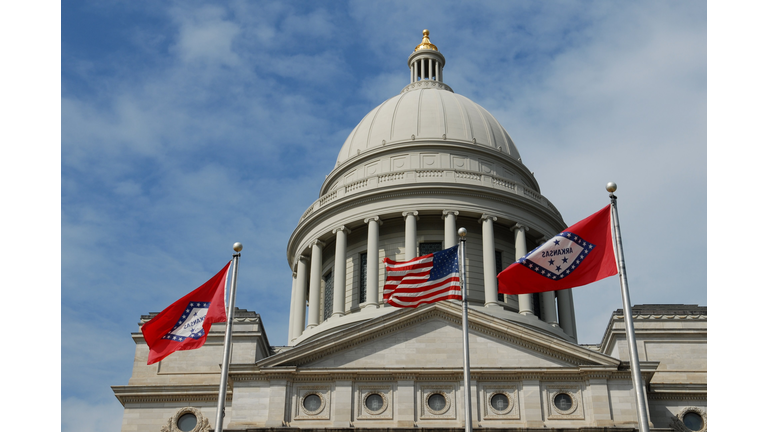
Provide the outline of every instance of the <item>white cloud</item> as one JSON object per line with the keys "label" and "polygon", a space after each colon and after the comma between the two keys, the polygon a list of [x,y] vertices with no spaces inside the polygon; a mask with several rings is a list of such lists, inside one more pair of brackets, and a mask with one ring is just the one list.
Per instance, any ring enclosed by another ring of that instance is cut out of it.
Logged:
{"label": "white cloud", "polygon": [[119,431],[122,423],[123,408],[118,401],[93,403],[77,398],[66,398],[62,400],[61,407],[62,418],[61,429],[62,432],[94,432]]}
{"label": "white cloud", "polygon": [[234,40],[240,33],[240,27],[232,21],[225,19],[226,12],[222,7],[206,6],[198,8],[177,7],[172,10],[172,16],[179,21],[179,30],[178,39],[172,48],[184,63],[195,65],[218,66],[222,65],[235,66],[240,63],[238,55],[233,51],[232,47]]}

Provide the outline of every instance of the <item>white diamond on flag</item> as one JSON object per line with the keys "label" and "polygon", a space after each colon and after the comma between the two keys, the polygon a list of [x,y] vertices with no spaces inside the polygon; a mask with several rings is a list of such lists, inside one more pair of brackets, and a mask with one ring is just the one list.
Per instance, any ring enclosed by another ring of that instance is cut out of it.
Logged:
{"label": "white diamond on flag", "polygon": [[543,276],[553,280],[565,278],[574,271],[595,246],[576,235],[570,232],[562,232],[517,261],[532,270]]}
{"label": "white diamond on flag", "polygon": [[180,320],[175,326],[164,338],[169,338],[173,340],[183,341],[187,338],[199,339],[204,334],[203,327],[202,327],[211,302],[190,303],[189,307],[182,315]]}

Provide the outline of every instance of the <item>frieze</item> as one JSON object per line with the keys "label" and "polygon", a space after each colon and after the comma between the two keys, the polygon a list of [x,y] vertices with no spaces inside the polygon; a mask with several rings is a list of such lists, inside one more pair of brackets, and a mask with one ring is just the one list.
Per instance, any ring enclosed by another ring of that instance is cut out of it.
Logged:
{"label": "frieze", "polygon": [[[159,403],[182,402],[216,402],[218,399],[218,394],[193,395],[185,394],[162,395],[161,396],[155,395],[142,395],[120,396],[118,398],[123,405],[131,403]],[[232,402],[232,395],[230,391],[226,396],[226,400]]]}

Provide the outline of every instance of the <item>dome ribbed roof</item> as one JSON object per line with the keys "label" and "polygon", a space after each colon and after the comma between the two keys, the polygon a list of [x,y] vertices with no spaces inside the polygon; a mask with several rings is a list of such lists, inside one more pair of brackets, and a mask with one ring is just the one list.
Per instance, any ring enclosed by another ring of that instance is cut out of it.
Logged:
{"label": "dome ribbed roof", "polygon": [[385,145],[397,142],[412,140],[475,142],[476,145],[489,147],[511,156],[517,160],[520,156],[518,150],[507,132],[489,112],[479,105],[467,98],[451,91],[431,88],[415,88],[404,92],[386,101],[367,114],[348,136],[337,158],[338,165],[360,153]]}

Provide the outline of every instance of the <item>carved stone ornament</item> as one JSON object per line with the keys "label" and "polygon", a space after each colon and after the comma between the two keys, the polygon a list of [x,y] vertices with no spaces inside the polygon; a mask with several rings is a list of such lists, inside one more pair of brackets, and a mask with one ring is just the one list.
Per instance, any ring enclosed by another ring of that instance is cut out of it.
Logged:
{"label": "carved stone ornament", "polygon": [[[450,396],[443,391],[439,390],[435,390],[433,391],[427,392],[424,398],[424,406],[429,413],[435,416],[439,416],[445,414],[450,409],[451,403]],[[429,405],[429,398],[434,395],[442,395],[445,401],[445,406],[440,410],[436,410],[432,409]]]}
{"label": "carved stone ornament", "polygon": [[[490,410],[491,413],[498,415],[505,415],[511,412],[514,406],[514,402],[513,395],[505,391],[492,391],[488,393],[486,403],[486,405]],[[497,395],[502,395],[506,397],[508,405],[505,409],[497,409],[493,406],[492,401],[493,397]]]}
{"label": "carved stone ornament", "polygon": [[[367,414],[373,416],[377,416],[385,412],[388,407],[388,400],[387,396],[384,392],[380,391],[373,390],[368,392],[363,395],[362,400],[362,406]],[[375,395],[373,394],[380,396],[382,400],[382,406],[377,410],[373,410],[369,409],[366,403],[368,396]]]}
{"label": "carved stone ornament", "polygon": [[209,424],[208,419],[204,417],[202,413],[199,409],[192,407],[185,407],[178,410],[175,415],[169,418],[166,425],[162,426],[160,432],[182,432],[177,425],[180,418],[186,414],[191,414],[195,415],[197,422],[196,426],[190,432],[200,432],[209,431],[212,429]]}
{"label": "carved stone ornament", "polygon": [[[700,408],[696,407],[685,407],[671,420],[670,425],[675,431],[682,432],[707,432],[707,419],[706,412]],[[685,425],[683,420],[684,416],[689,413],[693,413],[698,414],[701,418],[703,423],[702,428],[695,431],[689,428]]]}

